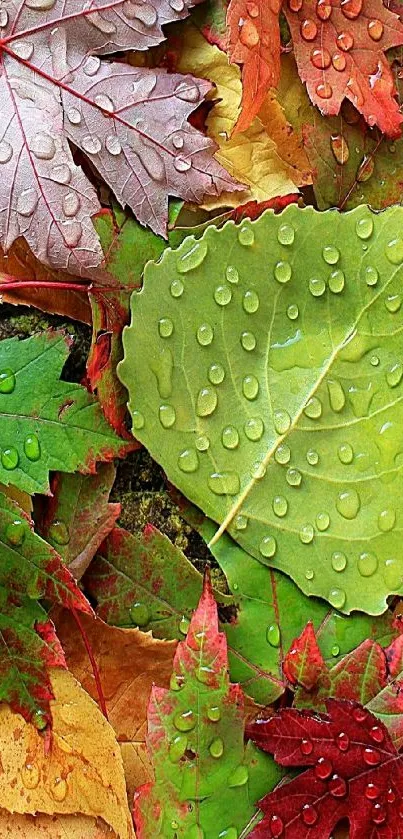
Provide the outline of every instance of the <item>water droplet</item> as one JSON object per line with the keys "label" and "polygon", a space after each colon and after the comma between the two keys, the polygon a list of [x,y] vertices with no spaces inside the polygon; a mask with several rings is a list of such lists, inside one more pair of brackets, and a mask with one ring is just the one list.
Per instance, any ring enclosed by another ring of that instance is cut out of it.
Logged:
{"label": "water droplet", "polygon": [[172,141],[174,148],[178,149],[182,149],[184,145],[184,139],[182,135],[178,132],[172,136]]}
{"label": "water droplet", "polygon": [[238,240],[241,245],[246,246],[253,246],[255,237],[253,229],[250,224],[245,224],[238,230]]}
{"label": "water droplet", "polygon": [[317,465],[319,461],[319,456],[318,454],[315,450],[311,449],[307,451],[306,455],[306,459],[309,464],[313,466]]}
{"label": "water droplet", "polygon": [[330,406],[334,412],[338,413],[344,408],[345,404],[345,395],[342,386],[338,380],[333,380],[329,379],[327,382],[327,386],[329,397]]}
{"label": "water droplet", "polygon": [[16,41],[12,44],[12,48],[15,54],[20,58],[27,61],[32,57],[34,50],[34,46],[32,42],[22,40],[20,41]]}
{"label": "water droplet", "polygon": [[228,449],[235,449],[239,444],[239,435],[237,429],[233,426],[228,426],[223,429],[221,437],[223,446]]}
{"label": "water droplet", "polygon": [[325,281],[321,278],[311,278],[309,281],[309,290],[311,294],[315,297],[319,297],[323,295],[326,289],[326,285]]}
{"label": "water droplet", "polygon": [[281,409],[274,411],[273,420],[275,429],[278,434],[285,434],[289,429],[291,424],[291,420],[290,416],[286,410]]}
{"label": "water droplet", "polygon": [[331,650],[332,656],[337,657],[340,653],[340,649],[338,645],[333,645],[332,649]]}
{"label": "water droplet", "polygon": [[346,465],[352,463],[354,456],[354,451],[349,443],[344,443],[339,446],[338,451],[338,456],[341,463]]}
{"label": "water droplet", "polygon": [[254,350],[256,346],[256,338],[253,333],[248,331],[244,331],[241,335],[241,344],[244,349],[249,352]]}
{"label": "water droplet", "polygon": [[69,166],[65,164],[61,164],[55,166],[51,168],[50,175],[51,179],[57,183],[65,184],[66,185],[70,182],[72,174]]}
{"label": "water droplet", "polygon": [[[279,839],[282,835],[284,831],[284,826],[282,821],[280,817],[276,815],[272,815],[270,819],[270,823],[271,836],[275,839]],[[296,1],[294,0],[289,0],[289,3]]]}
{"label": "water droplet", "polygon": [[19,519],[15,519],[7,525],[5,532],[5,537],[8,542],[14,546],[18,546],[22,544],[25,538],[26,532],[26,524],[23,520]]}
{"label": "water droplet", "polygon": [[367,552],[363,552],[359,557],[357,565],[360,575],[364,577],[369,577],[373,575],[376,571],[378,566],[378,562],[377,558],[374,554]]}
{"label": "water droplet", "polygon": [[295,230],[291,225],[287,224],[282,224],[279,228],[277,235],[278,240],[280,244],[288,246],[293,244],[295,236]]}
{"label": "water droplet", "polygon": [[175,763],[179,761],[183,756],[187,748],[187,737],[183,734],[174,737],[169,746],[169,758],[171,762]]}
{"label": "water droplet", "polygon": [[351,20],[355,20],[359,15],[361,13],[363,4],[363,0],[341,0],[341,9],[345,17]]}
{"label": "water droplet", "polygon": [[314,529],[311,524],[307,524],[302,526],[299,532],[299,536],[300,540],[303,544],[309,544],[313,541],[314,535]]}
{"label": "water droplet", "polygon": [[395,559],[386,560],[384,568],[384,576],[386,584],[392,589],[401,587],[403,579],[401,563]]}
{"label": "water droplet", "polygon": [[209,323],[203,323],[198,327],[197,332],[197,339],[198,343],[202,346],[206,346],[210,345],[213,340],[214,334],[213,329]]}
{"label": "water droplet", "polygon": [[363,240],[367,240],[372,235],[374,227],[373,220],[370,216],[365,216],[356,222],[356,233],[359,238]]}
{"label": "water droplet", "polygon": [[6,368],[0,371],[0,393],[7,394],[11,393],[15,388],[16,382],[16,378],[11,368]]}
{"label": "water droplet", "polygon": [[145,422],[143,414],[139,411],[135,409],[132,413],[132,421],[133,427],[135,430],[139,430],[143,427]]}
{"label": "water droplet", "polygon": [[51,793],[54,799],[59,802],[63,802],[66,797],[68,789],[66,781],[62,778],[56,778],[53,786],[51,790]]}
{"label": "water droplet", "polygon": [[194,82],[190,81],[181,81],[176,85],[175,90],[175,96],[183,101],[194,103],[200,100],[200,94],[198,86]]}
{"label": "water droplet", "polygon": [[347,558],[344,553],[340,552],[341,551],[337,551],[332,554],[331,562],[333,570],[337,572],[342,572],[346,568],[347,562]]}
{"label": "water droplet", "polygon": [[336,41],[337,47],[345,52],[351,50],[354,45],[354,38],[350,33],[346,32],[342,32],[337,36]]}
{"label": "water droplet", "polygon": [[275,278],[279,283],[284,284],[288,282],[291,279],[292,273],[291,265],[285,261],[279,261],[275,266],[274,270],[274,274]]}
{"label": "water droplet", "polygon": [[79,109],[75,107],[70,107],[69,109],[68,107],[66,114],[68,119],[70,123],[74,125],[78,125],[81,123],[82,119],[82,115]]}
{"label": "water droplet", "polygon": [[253,400],[257,398],[259,391],[259,383],[256,377],[252,375],[248,375],[244,377],[242,384],[242,390],[245,397],[249,400]]}
{"label": "water droplet", "polygon": [[1,29],[6,27],[8,23],[9,17],[7,10],[1,8],[0,13],[0,25]]}
{"label": "water droplet", "polygon": [[378,725],[374,725],[370,730],[369,733],[372,740],[379,744],[383,742],[385,738],[384,732],[382,728]]}
{"label": "water droplet", "polygon": [[239,275],[238,271],[236,267],[231,265],[228,265],[226,269],[226,277],[227,281],[233,284],[237,284],[239,281]]}
{"label": "water droplet", "polygon": [[378,525],[379,529],[383,532],[387,532],[393,530],[396,522],[396,515],[395,510],[391,509],[385,509],[380,512],[378,519]]}
{"label": "water droplet", "polygon": [[331,63],[331,58],[330,54],[327,49],[323,48],[318,49],[314,49],[311,54],[311,61],[314,67],[318,69],[325,69],[329,67]]}
{"label": "water droplet", "polygon": [[283,517],[287,514],[288,508],[288,502],[284,496],[275,496],[272,502],[272,506],[274,514],[279,517]]}
{"label": "water droplet", "polygon": [[99,69],[101,64],[100,59],[96,56],[89,56],[85,61],[83,68],[85,74],[89,76],[93,76],[97,73]]}
{"label": "water droplet", "polygon": [[252,465],[251,474],[252,478],[259,480],[265,476],[267,469],[266,464],[262,461],[257,461]]}
{"label": "water droplet", "polygon": [[381,790],[376,784],[372,783],[368,783],[365,789],[365,795],[368,800],[374,800],[379,797],[380,793],[381,795]]}
{"label": "water droplet", "polygon": [[44,132],[37,132],[31,141],[30,146],[30,151],[39,159],[48,160],[52,159],[56,151],[56,147],[54,139],[48,134]]}
{"label": "water droplet", "polygon": [[376,367],[377,366],[379,365],[380,361],[379,357],[377,356],[371,356],[370,361],[371,365]]}
{"label": "water droplet", "polygon": [[103,93],[95,95],[94,104],[104,111],[109,113],[113,113],[115,109],[114,103],[110,97]]}
{"label": "water droplet", "polygon": [[299,314],[299,310],[297,305],[295,304],[290,304],[287,309],[287,315],[290,320],[294,320],[298,318]]}
{"label": "water droplet", "polygon": [[335,773],[329,781],[328,785],[329,791],[331,795],[337,798],[344,798],[347,794],[347,785],[345,780]]}
{"label": "water droplet", "polygon": [[398,363],[393,364],[386,373],[386,378],[387,382],[390,387],[395,387],[400,384],[403,376],[403,366],[400,362],[396,362]]}
{"label": "water droplet", "polygon": [[377,766],[380,762],[380,755],[378,750],[370,748],[363,748],[363,758],[365,763],[370,766]]}
{"label": "water droplet", "polygon": [[199,417],[203,417],[211,415],[216,409],[218,400],[216,390],[210,387],[204,387],[199,392],[197,396],[196,407],[196,412]]}
{"label": "water droplet", "polygon": [[59,545],[67,545],[70,540],[70,535],[69,530],[66,523],[62,520],[56,519],[50,524],[48,532],[48,536],[49,540]]}
{"label": "water droplet", "polygon": [[374,805],[371,818],[374,824],[379,825],[385,822],[387,817],[387,813],[385,807],[378,803]]}
{"label": "water droplet", "polygon": [[3,467],[7,470],[11,470],[15,469],[18,465],[19,461],[19,457],[17,449],[13,447],[8,447],[1,451],[1,462]]}
{"label": "water droplet", "polygon": [[264,557],[269,558],[273,557],[276,551],[277,546],[275,538],[272,536],[266,536],[261,540],[259,547],[260,552]]}
{"label": "water droplet", "polygon": [[341,609],[345,605],[346,599],[346,595],[345,591],[339,588],[333,588],[329,593],[328,599],[330,603],[334,608]]}
{"label": "water droplet", "polygon": [[78,212],[80,208],[81,202],[80,198],[76,192],[68,192],[63,196],[62,205],[63,211],[65,216],[70,217],[74,217]]}
{"label": "water droplet", "polygon": [[176,279],[174,280],[173,280],[170,286],[170,292],[172,296],[172,297],[177,298],[181,297],[183,293],[184,289],[184,286],[181,280],[177,279]]}
{"label": "water droplet", "polygon": [[368,266],[365,270],[365,279],[368,286],[374,286],[378,283],[379,275],[377,269],[372,266]]}
{"label": "water droplet", "polygon": [[287,470],[286,479],[288,484],[293,487],[300,487],[302,479],[302,475],[300,471],[295,468],[291,467]]}
{"label": "water droplet", "polygon": [[13,154],[13,150],[11,145],[5,140],[0,140],[0,164],[4,164],[8,162],[12,158]]}
{"label": "water droplet", "polygon": [[235,770],[228,780],[228,786],[231,788],[243,786],[248,782],[249,776],[249,772],[247,767],[243,765],[239,765]]}
{"label": "water droplet", "polygon": [[243,299],[243,307],[246,312],[250,314],[254,313],[258,310],[259,306],[259,298],[257,293],[253,290],[249,290],[245,292]]}
{"label": "water droplet", "polygon": [[330,517],[327,512],[322,512],[317,514],[316,519],[316,526],[318,530],[322,532],[327,530],[330,524]]}
{"label": "water droplet", "polygon": [[161,337],[165,338],[170,337],[173,333],[174,329],[174,325],[171,319],[167,317],[164,317],[159,320],[158,325],[158,330]]}
{"label": "water droplet", "polygon": [[385,301],[385,306],[387,310],[391,313],[396,313],[400,309],[401,305],[401,297],[398,293],[394,295],[388,295]]}
{"label": "water droplet", "polygon": [[82,233],[82,226],[80,222],[74,221],[62,222],[62,233],[66,244],[70,247],[76,247],[81,239]]}
{"label": "water droplet", "polygon": [[322,252],[322,256],[324,260],[327,264],[332,265],[336,264],[339,260],[340,256],[340,252],[335,246],[331,245],[323,246]]}
{"label": "water droplet", "polygon": [[38,202],[38,196],[36,190],[32,188],[29,188],[19,193],[17,200],[17,211],[21,216],[26,217],[30,217],[34,212],[37,206]]}
{"label": "water droplet", "polygon": [[184,732],[188,732],[194,729],[196,725],[196,717],[192,710],[188,710],[186,711],[177,713],[173,719],[174,725],[179,731]]}
{"label": "water droplet", "polygon": [[108,134],[105,140],[105,147],[108,152],[113,156],[117,156],[121,153],[122,149],[121,142],[116,134]]}
{"label": "water droplet", "polygon": [[245,530],[248,524],[248,519],[245,515],[240,514],[236,516],[234,523],[237,530]]}
{"label": "water droplet", "polygon": [[197,453],[195,449],[186,449],[182,451],[178,458],[178,465],[181,470],[186,473],[191,473],[195,472],[198,468],[199,464],[199,459]]}
{"label": "water droplet", "polygon": [[[347,61],[345,55],[339,52],[335,52],[332,56],[332,62],[333,66],[337,71],[342,72],[345,70]],[[349,154],[347,143],[346,142],[346,146],[347,156],[342,161],[338,160],[339,163],[345,163],[348,158]]]}
{"label": "water droplet", "polygon": [[207,716],[210,721],[214,722],[218,722],[221,718],[221,711],[219,707],[217,706],[210,706],[207,710]]}
{"label": "water droplet", "polygon": [[317,27],[314,21],[310,19],[306,19],[300,23],[300,31],[302,38],[306,41],[312,41],[316,38],[317,34]]}
{"label": "water droplet", "polygon": [[331,99],[333,92],[332,86],[327,82],[322,82],[316,86],[316,92],[319,97],[323,99]]}
{"label": "water droplet", "polygon": [[37,730],[42,731],[46,729],[48,725],[48,719],[45,713],[38,709],[32,714],[31,721]]}
{"label": "water droplet", "polygon": [[247,438],[252,441],[256,441],[260,440],[263,434],[264,430],[264,424],[260,417],[252,417],[245,422],[244,427],[244,431]]}
{"label": "water droplet", "polygon": [[338,512],[345,518],[351,520],[357,516],[360,508],[360,498],[357,491],[354,488],[349,490],[346,490],[340,493],[337,498],[336,505]]}
{"label": "water droplet", "polygon": [[210,445],[210,441],[208,437],[205,435],[199,435],[201,436],[197,437],[195,443],[197,450],[202,452],[207,451]]}
{"label": "water droplet", "polygon": [[101,151],[102,145],[100,140],[97,136],[93,135],[85,135],[81,142],[81,144],[85,152],[91,155],[97,154]]}
{"label": "water droplet", "polygon": [[340,732],[342,733],[339,733],[336,739],[336,744],[340,751],[344,752],[348,750],[350,743],[350,739],[348,735],[344,732]]}
{"label": "water droplet", "polygon": [[170,678],[170,690],[172,690],[175,692],[179,691],[183,688],[184,684],[184,677],[176,675],[177,674],[172,674]]}
{"label": "water droplet", "polygon": [[199,267],[203,262],[207,255],[208,249],[207,243],[203,240],[192,245],[186,252],[182,253],[177,259],[176,267],[179,273],[186,273]]}
{"label": "water droplet", "polygon": [[224,751],[224,744],[222,738],[216,737],[212,742],[209,747],[209,752],[213,758],[218,759],[223,755]]}
{"label": "water droplet", "polygon": [[209,475],[208,482],[209,489],[218,495],[228,495],[233,496],[238,494],[240,490],[240,479],[238,474],[234,472],[216,472]]}
{"label": "water droplet", "polygon": [[320,400],[316,397],[311,397],[308,402],[304,409],[304,414],[308,417],[312,419],[316,419],[320,417],[322,413],[322,404]]}
{"label": "water droplet", "polygon": [[363,183],[369,180],[372,175],[374,171],[375,163],[374,159],[372,155],[364,155],[364,156],[357,170],[356,179],[359,183]]}
{"label": "water droplet", "polygon": [[238,833],[235,827],[229,827],[219,833],[218,838],[219,839],[238,839]]}
{"label": "water droplet", "polygon": [[182,617],[178,625],[179,631],[185,636],[186,636],[189,629],[190,623],[190,622],[186,616],[182,616]]}
{"label": "water droplet", "polygon": [[302,753],[302,754],[307,755],[311,754],[313,750],[313,744],[311,740],[309,739],[302,739],[301,743],[300,744],[300,749]]}
{"label": "water droplet", "polygon": [[221,306],[225,306],[229,304],[232,298],[232,292],[230,286],[226,285],[220,285],[215,288],[214,294],[214,299],[217,304]]}
{"label": "water droplet", "polygon": [[389,804],[395,803],[394,802],[396,799],[396,795],[392,787],[387,790],[386,799]]}
{"label": "water droplet", "polygon": [[337,294],[341,293],[343,291],[345,283],[345,276],[342,270],[336,270],[331,273],[328,282],[329,288],[332,293]]}
{"label": "water droplet", "polygon": [[23,784],[27,789],[34,789],[38,786],[40,778],[40,774],[39,769],[35,764],[28,763],[23,766],[21,772],[21,776]]}
{"label": "water droplet", "polygon": [[306,579],[310,581],[311,580],[313,579],[315,575],[313,569],[307,569],[305,573],[305,575]]}
{"label": "water droplet", "polygon": [[330,777],[331,773],[332,773],[333,769],[332,763],[326,758],[321,757],[318,760],[315,767],[315,776],[321,780],[325,780]]}
{"label": "water droplet", "polygon": [[41,450],[40,445],[38,438],[35,434],[27,436],[24,442],[24,451],[27,458],[32,461],[36,461],[40,459],[41,454]]}
{"label": "water droplet", "polygon": [[225,376],[225,371],[221,364],[213,363],[210,367],[208,371],[208,377],[211,383],[217,385],[221,384],[224,380]]}
{"label": "water droplet", "polygon": [[280,646],[280,642],[281,638],[279,624],[275,623],[268,626],[266,632],[266,637],[267,641],[272,647],[277,648]]}
{"label": "water droplet", "polygon": [[174,166],[178,172],[183,173],[189,171],[192,165],[192,161],[188,158],[185,158],[181,155],[179,155],[174,158]]}
{"label": "water droplet", "polygon": [[275,458],[276,462],[282,465],[286,464],[290,461],[291,453],[290,449],[288,445],[282,442],[277,448],[275,452]]}
{"label": "water droplet", "polygon": [[314,826],[318,820],[318,813],[312,805],[307,804],[303,806],[301,814],[303,822],[308,826]]}

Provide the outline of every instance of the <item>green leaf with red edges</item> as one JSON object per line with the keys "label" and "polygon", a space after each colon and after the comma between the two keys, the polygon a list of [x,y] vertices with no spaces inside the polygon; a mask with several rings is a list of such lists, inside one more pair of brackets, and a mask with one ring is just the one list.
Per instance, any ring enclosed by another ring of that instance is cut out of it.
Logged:
{"label": "green leaf with red edges", "polygon": [[292,35],[294,51],[300,77],[306,85],[311,100],[323,114],[331,116],[339,113],[343,98],[348,98],[371,126],[377,125],[383,133],[391,137],[399,137],[402,118],[395,96],[395,85],[389,62],[384,53],[389,48],[403,44],[403,26],[396,15],[386,9],[381,0],[318,0],[288,0],[285,11]]}
{"label": "green leaf with red edges", "polygon": [[268,89],[277,85],[280,74],[280,35],[279,20],[280,0],[231,0],[227,14],[227,25],[229,33],[229,52],[230,62],[240,64],[242,68],[242,86],[243,90],[241,110],[235,129],[237,131],[245,131],[258,113],[264,101]]}
{"label": "green leaf with red edges", "polygon": [[105,420],[98,402],[80,385],[60,380],[60,375],[68,354],[70,344],[67,336],[60,332],[48,330],[21,341],[13,338],[0,341],[0,482],[7,486],[11,484],[28,493],[47,493],[49,489],[48,471],[93,473],[97,461],[109,461],[131,450],[134,443],[121,440]]}
{"label": "green leaf with red edges", "polygon": [[101,544],[113,528],[120,511],[120,503],[108,503],[110,492],[115,479],[116,469],[112,463],[99,464],[95,475],[56,473],[51,483],[52,495],[43,501],[42,509],[36,519],[37,526],[41,536],[54,546],[75,578],[80,579],[89,565]]}
{"label": "green leaf with red edges", "polygon": [[102,545],[84,578],[85,589],[97,604],[96,614],[108,623],[122,627],[138,626],[145,631],[151,630],[154,637],[168,639],[183,638],[190,617],[199,600],[202,586],[202,577],[180,550],[164,535],[151,525],[147,525],[141,535],[135,536],[121,528],[115,527]]}
{"label": "green leaf with red edges", "polygon": [[258,803],[265,817],[250,833],[250,839],[268,839],[275,836],[284,839],[329,839],[340,819],[348,818],[350,839],[399,839],[402,834],[402,815],[401,790],[403,782],[403,761],[384,726],[379,720],[357,703],[328,699],[326,716],[286,708],[268,721],[259,721],[248,727],[247,733],[265,751],[274,754],[276,761],[285,767],[309,767],[288,783],[282,785]]}
{"label": "green leaf with red edges", "polygon": [[326,671],[326,666],[316,639],[313,623],[309,621],[300,636],[293,641],[290,649],[284,658],[283,671],[287,679],[293,684],[300,684],[308,691],[317,684],[318,681]]}
{"label": "green leaf with red edges", "polygon": [[226,638],[218,631],[217,610],[210,582],[206,577],[202,596],[189,627],[186,640],[179,643],[174,660],[170,690],[153,687],[148,710],[148,749],[153,762],[155,779],[138,790],[135,801],[134,812],[137,839],[172,839],[176,835],[192,837],[237,836],[255,813],[254,800],[259,788],[272,788],[281,775],[272,760],[262,765],[250,744],[245,750],[243,695],[240,687],[229,682]]}
{"label": "green leaf with red edges", "polygon": [[41,598],[91,614],[91,607],[77,586],[71,574],[56,551],[33,531],[33,524],[28,515],[14,502],[0,492],[0,699],[8,702],[28,719],[34,712],[49,718],[49,701],[52,697],[47,671],[47,666],[64,666],[63,654],[55,636],[52,624],[48,621],[45,613],[37,602]]}

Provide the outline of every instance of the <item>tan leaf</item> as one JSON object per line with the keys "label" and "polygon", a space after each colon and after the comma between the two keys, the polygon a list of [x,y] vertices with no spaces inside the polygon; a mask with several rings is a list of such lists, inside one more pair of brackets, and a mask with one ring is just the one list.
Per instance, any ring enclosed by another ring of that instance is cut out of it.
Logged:
{"label": "tan leaf", "polygon": [[[136,629],[120,629],[109,626],[100,620],[80,616],[98,666],[110,721],[122,750],[128,793],[130,802],[135,788],[151,778],[151,769],[144,743],[146,730],[147,706],[153,682],[165,687],[169,685],[176,642],[161,641]],[[64,649],[68,668],[91,696],[97,699],[98,695],[91,665],[83,643],[71,614],[67,610],[51,616],[56,624],[58,636]]]}
{"label": "tan leaf", "polygon": [[134,833],[127,801],[122,760],[112,729],[95,704],[69,672],[55,669],[51,671],[51,681],[55,699],[51,704],[53,719],[53,730],[47,735],[39,732],[5,704],[0,707],[0,735],[2,771],[0,775],[0,806],[13,813],[32,815],[38,812],[50,815],[78,813],[101,819],[116,832],[117,839],[133,839]]}
{"label": "tan leaf", "polygon": [[4,809],[0,814],[0,839],[117,839],[117,834],[113,831],[101,820],[79,815],[57,815],[51,816],[40,814],[34,816],[9,813]]}

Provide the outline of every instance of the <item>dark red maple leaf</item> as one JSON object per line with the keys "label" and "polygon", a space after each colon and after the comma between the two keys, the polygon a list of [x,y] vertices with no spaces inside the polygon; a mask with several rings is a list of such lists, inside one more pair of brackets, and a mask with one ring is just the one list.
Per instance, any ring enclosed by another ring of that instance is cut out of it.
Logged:
{"label": "dark red maple leaf", "polygon": [[285,709],[269,720],[257,721],[248,727],[247,733],[260,748],[272,754],[281,766],[310,767],[288,783],[279,786],[258,803],[265,816],[250,834],[250,839],[270,839],[275,836],[284,839],[329,839],[339,821],[347,817],[350,827],[349,839],[400,839],[403,835],[403,808],[401,792],[403,781],[403,768],[402,757],[396,750],[384,725],[358,703],[328,699],[326,715]]}

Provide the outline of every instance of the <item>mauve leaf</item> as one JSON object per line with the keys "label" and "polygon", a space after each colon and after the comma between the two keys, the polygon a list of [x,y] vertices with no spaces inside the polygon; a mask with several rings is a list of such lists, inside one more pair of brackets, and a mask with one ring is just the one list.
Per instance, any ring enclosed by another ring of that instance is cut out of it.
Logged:
{"label": "mauve leaf", "polygon": [[403,388],[401,279],[403,258],[403,209],[397,206],[377,215],[364,206],[345,214],[290,205],[279,216],[268,211],[256,222],[228,223],[220,230],[209,228],[197,243],[189,237],[176,251],[166,250],[158,263],[146,266],[142,292],[132,294],[132,324],[124,332],[125,357],[117,370],[129,393],[134,433],[184,494],[220,525],[211,541],[213,545],[225,530],[260,562],[288,573],[306,594],[321,596],[346,614],[357,608],[376,615],[385,611],[389,594],[403,592],[403,562],[400,543],[401,512],[397,504],[402,487],[400,460],[403,446],[401,393]]}
{"label": "mauve leaf", "polygon": [[248,734],[260,748],[274,754],[276,761],[283,766],[311,767],[261,800],[259,805],[265,817],[250,834],[251,839],[268,839],[275,836],[284,839],[300,839],[305,835],[313,839],[329,839],[338,822],[345,817],[349,820],[350,838],[394,839],[401,835],[402,812],[401,791],[403,780],[402,758],[397,752],[384,725],[379,720],[357,703],[328,699],[326,716],[290,709],[284,710],[268,721],[258,721],[248,727]]}
{"label": "mauve leaf", "polygon": [[387,9],[379,0],[356,0],[321,0],[318,5],[315,0],[289,0],[285,6],[285,12],[291,31],[295,56],[302,81],[306,83],[309,97],[324,115],[337,115],[344,97],[350,100],[371,126],[378,125],[382,132],[392,137],[399,136],[402,117],[394,95],[396,91],[390,65],[384,54],[387,49],[403,44],[403,27],[398,17]]}
{"label": "mauve leaf", "polygon": [[45,263],[78,274],[87,274],[102,261],[102,251],[90,218],[101,208],[94,188],[73,160],[69,140],[80,148],[111,187],[120,202],[131,206],[141,224],[147,224],[157,233],[166,234],[168,192],[199,203],[203,196],[239,188],[213,157],[214,144],[186,121],[210,86],[190,76],[168,75],[162,70],[136,69],[122,63],[101,61],[99,55],[130,49],[145,49],[163,40],[161,25],[188,15],[189,0],[174,4],[181,10],[177,12],[167,0],[137,4],[127,0],[113,0],[109,4],[96,0],[88,10],[79,0],[70,0],[67,10],[64,0],[52,0],[43,4],[13,4],[2,11],[2,75],[0,81],[0,104],[3,117],[0,147],[0,165],[2,176],[0,235],[6,251],[18,237],[23,235],[34,253]]}
{"label": "mauve leaf", "polygon": [[49,471],[94,473],[96,461],[109,461],[132,449],[132,443],[119,438],[105,420],[98,402],[80,385],[63,381],[59,378],[69,350],[69,340],[63,333],[49,330],[20,341],[11,337],[0,342],[0,427],[1,441],[0,464],[0,481],[6,485],[10,483],[27,492],[47,493],[49,489]]}

